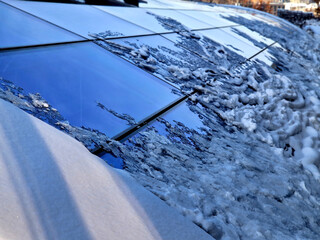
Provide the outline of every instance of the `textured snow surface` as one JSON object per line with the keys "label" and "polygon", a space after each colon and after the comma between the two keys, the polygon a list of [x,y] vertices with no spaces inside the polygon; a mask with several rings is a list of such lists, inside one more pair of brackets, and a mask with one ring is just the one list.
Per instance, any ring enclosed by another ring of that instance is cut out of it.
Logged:
{"label": "textured snow surface", "polygon": [[312,33],[310,34],[314,35],[314,37],[318,38],[318,41],[320,41],[319,38],[320,40],[320,21],[312,19],[313,20],[307,20],[304,27],[303,27],[305,31]]}
{"label": "textured snow surface", "polygon": [[[114,141],[95,130],[70,126],[55,108],[35,93],[24,93],[22,89],[2,78],[0,90],[1,97],[66,132],[80,141],[89,149],[101,146],[113,156],[124,160],[125,168],[137,181],[206,231],[216,239],[320,239],[320,101],[320,43],[319,39],[285,21],[258,11],[235,7],[208,6],[194,3],[187,5],[173,1],[149,1],[150,5],[143,3],[144,7],[194,8],[209,11],[233,23],[245,26],[240,28],[231,28],[229,32],[246,38],[256,50],[267,48],[263,52],[249,60],[238,54],[247,50],[230,45],[224,46],[214,39],[214,29],[210,35],[205,31],[192,31],[176,20],[152,14],[167,30],[177,32],[163,35],[107,40],[102,40],[104,32],[95,34],[97,44],[187,93],[195,89],[197,93],[191,96],[188,101],[161,118],[124,143]],[[113,112],[114,115],[132,125],[136,123],[130,115]],[[98,103],[97,107],[110,111],[107,107]]]}
{"label": "textured snow surface", "polygon": [[209,235],[185,218],[138,184],[126,173],[112,169],[100,159],[94,156],[80,143],[63,133],[41,121],[23,112],[9,103],[0,100],[0,181],[1,185],[0,198],[0,239],[32,240],[55,239],[59,240],[84,239],[173,239],[212,239]]}
{"label": "textured snow surface", "polygon": [[[127,171],[146,187],[196,223],[217,239],[318,239],[320,235],[320,197],[319,166],[320,94],[319,82],[320,70],[319,41],[304,32],[283,21],[275,23],[273,18],[267,23],[255,17],[246,17],[234,14],[224,16],[228,20],[242,25],[276,42],[265,51],[272,55],[272,68],[268,63],[260,61],[258,57],[244,63],[240,62],[241,57],[222,47],[198,33],[196,38],[189,36],[187,30],[179,34],[179,46],[186,47],[191,51],[197,49],[211,66],[206,69],[193,69],[182,63],[188,55],[179,53],[160,46],[156,48],[140,41],[133,43],[129,40],[117,46],[112,42],[104,42],[100,44],[141,67],[141,63],[152,57],[153,63],[152,73],[176,84],[184,91],[194,87],[200,91],[187,104],[190,110],[206,126],[197,130],[188,128],[183,117],[176,116],[175,121],[165,120],[167,116],[122,145],[112,141],[106,148],[116,156],[124,159]],[[138,53],[142,47],[147,55],[142,57]],[[166,61],[162,61],[164,51],[168,53]]]}

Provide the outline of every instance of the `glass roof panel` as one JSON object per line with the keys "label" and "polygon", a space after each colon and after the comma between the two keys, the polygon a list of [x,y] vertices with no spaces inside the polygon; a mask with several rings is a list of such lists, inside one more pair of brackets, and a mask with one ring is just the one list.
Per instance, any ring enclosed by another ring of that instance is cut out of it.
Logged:
{"label": "glass roof panel", "polygon": [[171,123],[178,122],[182,123],[185,126],[191,129],[198,130],[205,127],[203,123],[199,117],[196,113],[190,110],[189,105],[190,105],[188,102],[184,102],[178,106],[174,109],[163,116],[162,118]]}
{"label": "glass roof panel", "polygon": [[148,10],[140,8],[113,7],[103,6],[96,6],[96,8],[98,8],[106,12],[133,23],[143,27],[154,32],[167,32],[168,28],[163,23],[158,20],[154,14],[150,14]]}
{"label": "glass roof panel", "polygon": [[118,57],[93,43],[78,43],[64,45],[34,48],[12,51],[5,51],[0,53],[0,62],[5,63],[0,65],[0,77],[12,82],[17,86],[22,88],[28,93],[38,93],[64,117],[71,124],[78,127],[82,126],[100,131],[111,137],[162,108],[179,97],[172,92],[172,87],[144,71]]}
{"label": "glass roof panel", "polygon": [[0,2],[0,14],[1,18],[0,25],[0,48],[34,45],[51,43],[60,42],[65,42],[70,41],[81,40],[82,38],[67,31],[62,30],[55,26],[38,19],[30,15],[12,7]]}
{"label": "glass roof panel", "polygon": [[[151,12],[166,19],[166,18],[170,18],[176,20],[176,21],[190,29],[201,29],[213,27],[211,25],[206,22],[202,21],[200,21],[194,18],[180,12],[179,11],[162,9],[153,9],[148,11]],[[167,24],[174,26],[174,22],[170,21],[167,21]]]}
{"label": "glass roof panel", "polygon": [[193,37],[187,36],[184,34],[179,34],[174,33],[170,34],[166,34],[162,36],[173,41],[176,45],[180,45],[205,59],[206,59],[215,65],[223,68],[228,69],[232,68],[233,66],[243,62],[246,60],[243,56],[238,54],[233,51],[223,47],[222,45],[201,34],[197,34]]}
{"label": "glass roof panel", "polygon": [[204,81],[206,81],[196,74],[201,70],[205,71],[209,69],[215,70],[217,67],[199,57],[183,47],[175,44],[167,39],[158,35],[154,36],[149,36],[130,38],[116,39],[98,42],[105,48],[153,74],[165,80],[170,82],[176,86],[187,86],[191,87]]}
{"label": "glass roof panel", "polygon": [[[193,141],[197,134],[203,134],[203,131],[210,131],[206,124],[210,124],[208,120],[205,116],[201,114],[199,110],[202,107],[193,104],[189,101],[182,103],[155,121],[149,124],[149,128],[145,131],[148,131],[154,129],[161,135],[166,136],[174,143],[182,143],[192,147],[194,147],[194,143]],[[131,145],[132,141],[134,142],[136,137],[140,137],[139,133],[130,138],[124,143],[130,145]],[[215,127],[219,127],[218,123]]]}
{"label": "glass roof panel", "polygon": [[200,31],[197,33],[200,33],[214,41],[217,42],[233,51],[246,58],[249,58],[258,53],[261,49],[255,46],[249,41],[243,38],[238,37],[237,35],[232,32],[232,28],[228,28],[226,29],[217,29]]}
{"label": "glass roof panel", "polygon": [[218,12],[214,12],[198,11],[194,11],[186,10],[184,11],[178,11],[180,12],[191,17],[199,20],[200,21],[207,23],[209,26],[210,27],[223,27],[228,26],[237,25],[237,24],[231,21],[229,21],[221,17],[220,17]]}
{"label": "glass roof panel", "polygon": [[256,32],[251,30],[244,26],[239,26],[231,28],[226,28],[223,30],[249,44],[250,45],[255,46],[259,48],[264,48],[268,46],[273,43],[274,43],[274,41],[270,39],[263,36]]}
{"label": "glass roof panel", "polygon": [[82,36],[88,38],[94,38],[95,34],[99,34],[100,37],[109,38],[107,37],[126,36],[130,36],[148,34],[152,32],[119,18],[91,6],[86,5],[74,4],[51,3],[45,2],[17,1],[7,1],[12,5],[48,21]]}
{"label": "glass roof panel", "polygon": [[157,8],[176,9],[181,9],[179,8],[185,9],[189,9],[194,7],[194,3],[188,2],[184,2],[172,0],[168,1],[164,0],[150,0],[146,1],[142,1],[139,3],[139,7],[150,8]]}

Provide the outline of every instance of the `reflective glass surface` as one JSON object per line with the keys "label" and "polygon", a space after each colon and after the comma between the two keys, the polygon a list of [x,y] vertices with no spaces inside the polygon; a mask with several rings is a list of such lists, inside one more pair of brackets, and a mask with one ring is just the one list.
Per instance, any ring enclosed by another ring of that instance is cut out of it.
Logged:
{"label": "reflective glass surface", "polygon": [[99,37],[105,37],[103,38],[122,36],[129,36],[145,34],[149,34],[150,31],[135,25],[91,6],[76,4],[66,4],[42,2],[18,1],[8,1],[10,4],[41,18],[46,20],[80,35],[87,38],[95,38],[95,34],[99,34]]}
{"label": "reflective glass surface", "polygon": [[261,49],[266,47],[271,44],[275,42],[274,41],[270,39],[263,36],[256,32],[251,30],[244,26],[238,26],[236,27],[228,28],[224,28],[224,32],[225,31],[239,39],[244,42],[252,46],[255,46]]}
{"label": "reflective glass surface", "polygon": [[19,10],[0,2],[0,48],[23,46],[42,44],[58,42],[62,42],[79,40],[82,38],[70,33],[50,24],[36,18]]}
{"label": "reflective glass surface", "polygon": [[101,156],[101,158],[105,161],[111,166],[115,168],[122,169],[123,169],[124,165],[124,163],[123,159],[116,157],[109,153],[107,153]]}
{"label": "reflective glass surface", "polygon": [[173,41],[176,45],[180,45],[187,49],[195,54],[199,55],[203,58],[208,60],[212,63],[217,66],[222,66],[227,69],[229,69],[233,66],[245,61],[244,57],[233,51],[223,47],[221,44],[216,42],[201,34],[197,34],[196,32],[192,32],[195,33],[195,37],[190,37],[183,34],[175,34],[177,33],[167,34],[163,35],[164,37]]}
{"label": "reflective glass surface", "polygon": [[227,26],[236,25],[236,23],[229,21],[219,16],[219,13],[215,12],[198,11],[194,11],[186,10],[184,11],[179,11],[182,13],[189,16],[199,20],[200,21],[207,23],[209,26],[210,27],[222,27]]}
{"label": "reflective glass surface", "polygon": [[158,20],[156,16],[149,11],[145,9],[137,8],[114,7],[102,6],[96,6],[96,8],[98,8],[106,12],[126,20],[143,27],[154,32],[166,32],[171,29],[169,29],[165,24]]}
{"label": "reflective glass surface", "polygon": [[163,116],[161,117],[172,124],[177,123],[181,123],[186,127],[190,129],[198,130],[205,127],[198,115],[194,112],[190,110],[189,105],[191,105],[187,102],[184,102]]}
{"label": "reflective glass surface", "polygon": [[160,80],[122,59],[110,53],[104,49],[92,43],[79,43],[65,45],[27,49],[15,51],[0,52],[0,77],[12,82],[17,86],[21,87],[28,93],[38,93],[66,119],[74,126],[85,127],[98,130],[112,137],[125,129],[174,101],[178,96],[172,93],[172,88]]}
{"label": "reflective glass surface", "polygon": [[200,33],[216,42],[217,42],[233,51],[246,58],[249,58],[259,52],[261,49],[256,47],[250,42],[247,40],[243,41],[243,39],[232,34],[232,28],[228,28],[226,29],[218,29],[199,31],[199,33]]}
{"label": "reflective glass surface", "polygon": [[[225,31],[251,46],[258,48],[260,49],[258,50],[262,50],[264,49],[273,43],[274,43],[274,41],[263,36],[258,33],[247,28],[243,26],[238,26],[236,27],[223,29]],[[257,55],[254,59],[258,59],[263,62],[264,62],[268,65],[272,66],[272,58],[268,51],[263,51]]]}
{"label": "reflective glass surface", "polygon": [[[176,20],[178,23],[183,25],[189,29],[198,29],[209,28],[212,26],[206,22],[200,21],[196,19],[174,10],[157,9],[153,9],[148,11],[151,12],[157,15],[162,17],[162,18],[166,19],[170,18]],[[174,21],[167,21],[167,24],[174,26]]]}
{"label": "reflective glass surface", "polygon": [[115,39],[107,41],[101,41],[100,44],[101,44],[110,51],[124,58],[145,70],[165,80],[169,81],[173,84],[189,88],[206,80],[201,78],[196,74],[201,70],[205,71],[208,69],[215,69],[216,67],[191,52],[182,46],[176,45],[167,39],[158,35],[156,36],[150,36],[130,38],[120,39]]}
{"label": "reflective glass surface", "polygon": [[[189,101],[182,103],[156,120],[150,124],[148,129],[141,131],[148,131],[153,128],[161,135],[165,136],[169,139],[174,143],[181,143],[185,144],[190,147],[194,147],[193,140],[200,134],[205,134],[207,133],[202,131],[210,131],[206,124],[208,124],[208,121],[206,117],[202,115],[198,105],[191,104]],[[131,141],[135,141],[135,138],[140,136],[137,134],[126,141],[125,144],[131,145]]]}

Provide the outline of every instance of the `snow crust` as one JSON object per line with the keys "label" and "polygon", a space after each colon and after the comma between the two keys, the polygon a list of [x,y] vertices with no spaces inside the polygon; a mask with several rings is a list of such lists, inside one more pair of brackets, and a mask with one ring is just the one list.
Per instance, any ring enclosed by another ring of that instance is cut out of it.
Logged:
{"label": "snow crust", "polygon": [[[272,45],[265,50],[268,61],[259,55],[249,60],[240,55],[230,47],[223,46],[198,31],[191,31],[175,19],[152,15],[169,31],[178,32],[160,36],[130,38],[115,40],[103,40],[103,33],[94,35],[97,44],[177,87],[185,94],[197,89],[186,104],[186,113],[201,122],[200,126],[189,122],[182,116],[178,114],[171,119],[165,116],[124,143],[114,141],[94,130],[70,126],[57,111],[38,95],[23,94],[18,87],[4,79],[1,97],[70,134],[83,143],[89,150],[99,145],[116,157],[124,160],[125,168],[137,181],[217,239],[318,239],[320,235],[320,179],[319,175],[320,123],[320,42],[317,38],[283,20],[258,11],[235,7],[203,5],[203,9],[210,11],[235,24],[244,25],[246,29],[240,28],[234,33],[246,38],[259,49]],[[132,125],[136,123],[131,115],[112,113]],[[163,1],[151,1],[162,6]],[[97,107],[108,109],[97,102]],[[108,36],[115,33],[107,32]]]}
{"label": "snow crust", "polygon": [[[149,71],[178,85],[180,89],[187,91],[191,88],[199,90],[188,103],[189,109],[208,128],[188,129],[184,120],[177,115],[174,121],[168,121],[165,117],[124,144],[111,142],[105,148],[124,159],[126,170],[147,188],[174,207],[209,233],[216,239],[317,239],[319,235],[320,189],[319,180],[319,135],[314,134],[320,130],[319,43],[311,36],[284,21],[262,16],[265,21],[251,15],[229,14],[224,17],[229,21],[246,26],[250,30],[274,41],[273,45],[266,50],[272,57],[272,65],[255,58],[250,61],[241,61],[241,57],[230,50],[220,46],[196,31],[196,38],[191,37],[186,29],[176,37],[168,37],[180,49],[186,48],[195,53],[201,53],[201,58],[212,64],[205,68],[193,68],[183,63],[186,57],[177,50],[163,46],[156,47],[144,41],[117,43],[103,41],[99,44],[138,65],[151,56],[153,60],[154,71]],[[130,52],[148,48],[148,56],[141,57],[141,54],[127,54],[121,46],[131,47]],[[253,41],[257,47],[261,46],[261,42]],[[193,58],[193,62],[202,62]],[[166,59],[162,58],[166,51]]]}
{"label": "snow crust", "polygon": [[196,239],[212,239],[211,237],[194,225],[141,186],[125,172],[112,169],[101,160],[93,155],[80,143],[58,130],[20,110],[9,103],[0,100],[0,180],[1,184],[0,199],[0,238],[21,240],[52,239],[66,240],[75,239]]}

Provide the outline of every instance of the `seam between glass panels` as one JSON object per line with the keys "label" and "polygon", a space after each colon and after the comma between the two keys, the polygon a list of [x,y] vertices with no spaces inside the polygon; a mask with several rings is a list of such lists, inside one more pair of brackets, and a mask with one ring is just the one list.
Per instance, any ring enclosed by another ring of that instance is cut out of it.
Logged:
{"label": "seam between glass panels", "polygon": [[[157,32],[148,29],[135,23],[121,17],[115,15],[111,13],[105,11],[95,6],[91,6],[94,8],[105,13],[106,14],[108,14],[119,19],[123,20],[128,23],[132,24],[138,27],[148,31],[152,33],[156,33]],[[132,8],[135,9],[137,8]]]}
{"label": "seam between glass panels", "polygon": [[17,10],[29,15],[41,20],[42,21],[43,21],[58,28],[68,32],[84,39],[88,39],[68,29],[62,27],[49,21],[37,16],[26,11],[18,7],[14,6],[9,3],[5,2],[1,2],[13,8],[17,9]]}
{"label": "seam between glass panels", "polygon": [[[161,109],[145,118],[139,122],[135,125],[127,129],[113,137],[112,138],[113,140],[122,142],[126,140],[131,136],[136,134],[146,126],[153,121],[167,113],[180,104],[187,100],[190,96],[194,95],[197,91],[198,90],[194,90],[194,91],[188,94],[183,96]],[[102,148],[104,147],[100,147],[92,151],[92,153],[98,156],[102,156],[102,155],[107,152]]]}
{"label": "seam between glass panels", "polygon": [[[121,19],[134,25],[144,29],[153,33],[154,34],[144,34],[139,36],[146,36],[160,34],[165,34],[176,33],[184,31],[185,30],[179,31],[181,30],[162,32],[156,32],[152,30],[150,30],[133,22],[126,19],[113,14],[105,11],[97,7],[93,6],[91,6],[107,14],[109,14],[117,18]],[[240,24],[233,24],[235,25],[230,25],[218,27],[199,28],[195,29],[191,29],[190,31],[194,31],[207,30],[218,28],[232,27],[241,26]],[[103,39],[115,39],[119,38],[134,37],[132,36],[123,36],[123,37],[105,38]],[[183,15],[204,23],[204,22],[195,18],[189,16],[185,14],[181,13]],[[173,26],[164,23],[166,26],[171,27]],[[141,8],[139,9],[143,9],[145,8]],[[169,10],[171,9],[167,9],[165,10]],[[178,13],[180,13],[179,11]],[[173,17],[172,19],[174,19]]]}
{"label": "seam between glass panels", "polygon": [[257,56],[266,50],[270,47],[277,43],[276,41],[272,43],[273,44],[268,45],[264,48],[262,49],[258,52],[252,56],[247,59],[250,60],[255,57]]}
{"label": "seam between glass panels", "polygon": [[12,47],[0,48],[0,52],[16,50],[32,48],[47,47],[60,45],[64,45],[78,43],[88,42],[92,42],[93,41],[88,39],[84,39],[82,40],[71,41],[63,42],[50,43],[44,44],[36,44],[32,45],[20,46]]}
{"label": "seam between glass panels", "polygon": [[114,53],[110,51],[105,47],[98,43],[99,40],[95,40],[94,42],[93,40],[93,43],[107,51],[112,54],[119,58],[120,58],[130,64],[146,72],[156,78],[169,85],[177,90],[181,91],[181,89],[177,86],[169,81],[168,81],[157,76],[151,73],[131,62],[125,58],[121,57]]}
{"label": "seam between glass panels", "polygon": [[[112,138],[113,140],[122,142],[126,140],[131,136],[136,134],[141,130],[148,124],[167,113],[172,110],[181,103],[185,101],[191,96],[199,92],[195,89],[194,88],[193,92],[183,96],[167,106],[152,114],[148,117],[142,120],[136,125],[131,127],[120,133]],[[102,156],[103,154],[108,153],[101,147],[96,149],[92,152],[92,153],[98,156]],[[249,59],[248,58],[245,62],[249,61],[254,57],[258,55],[270,47],[277,43],[278,42],[274,42],[263,49]],[[216,115],[222,119],[221,115],[218,112],[214,111]],[[244,63],[239,63],[238,66],[242,66],[240,65]],[[205,83],[205,86],[207,86],[207,83]]]}
{"label": "seam between glass panels", "polygon": [[[247,61],[251,61],[250,60],[266,50],[270,47],[277,43],[277,41],[273,42],[272,44],[268,45],[259,51],[248,58],[244,58],[246,59],[245,62]],[[192,51],[190,50],[179,44],[180,46],[185,48],[187,50]],[[203,30],[195,30],[195,32],[201,31]],[[201,57],[202,55],[198,55],[197,53],[193,52],[194,53]],[[234,26],[234,27],[241,26],[243,25],[236,25],[238,26]],[[204,60],[208,60],[207,59],[202,57]],[[209,30],[214,30],[212,29],[206,29]],[[167,39],[171,41],[173,40]],[[218,43],[218,44],[222,45],[219,43]],[[238,40],[241,41],[243,40]],[[217,27],[216,29],[218,29]],[[243,61],[242,63],[244,63]]]}

